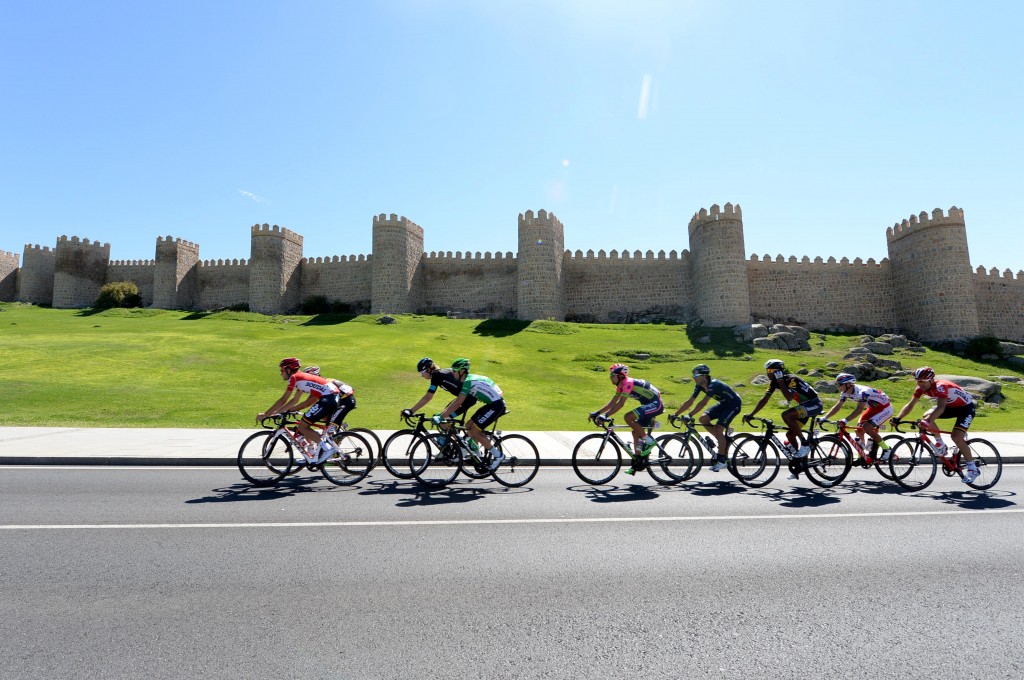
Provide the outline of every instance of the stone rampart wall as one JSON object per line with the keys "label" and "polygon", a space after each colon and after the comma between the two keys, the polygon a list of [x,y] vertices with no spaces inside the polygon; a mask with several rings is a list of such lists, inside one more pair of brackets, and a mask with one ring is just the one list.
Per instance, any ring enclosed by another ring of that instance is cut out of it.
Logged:
{"label": "stone rampart wall", "polygon": [[0,251],[0,301],[14,301],[17,291],[17,278],[19,267],[19,255],[11,252],[4,251]]}
{"label": "stone rampart wall", "polygon": [[53,294],[54,269],[56,258],[56,252],[49,247],[43,247],[39,245],[26,245],[23,254],[22,266],[18,275],[18,287],[17,300],[33,304],[47,305],[52,304]]}
{"label": "stone rampart wall", "polygon": [[517,258],[511,253],[442,253],[432,252],[423,256],[420,266],[420,271],[423,288],[423,311],[428,313],[471,312],[494,317],[515,318],[517,299]]}
{"label": "stone rampart wall", "polygon": [[838,328],[857,329],[897,329],[889,261],[884,260],[877,264],[872,258],[865,262],[858,258],[851,263],[846,257],[841,260],[803,257],[800,261],[795,257],[784,259],[781,255],[773,259],[766,255],[762,259],[754,255],[747,261],[751,314],[754,318],[793,322],[814,329]]}
{"label": "stone rampart wall", "polygon": [[368,311],[370,307],[372,283],[372,258],[362,255],[305,258],[301,264],[301,295],[303,300],[315,296],[323,296],[329,302],[339,302],[351,305],[355,309],[364,309]]}
{"label": "stone rampart wall", "polygon": [[974,274],[974,294],[977,304],[979,327],[981,334],[1024,343],[1024,271],[1018,271],[1015,278],[1009,268],[1001,274],[994,268],[986,272],[983,267],[978,267]]}
{"label": "stone rampart wall", "polygon": [[239,305],[249,304],[249,287],[250,267],[245,259],[226,260],[220,259],[201,261],[198,266],[198,308],[204,310],[212,310]]}
{"label": "stone rampart wall", "polygon": [[92,306],[98,297],[100,288],[107,281],[106,277],[110,248],[109,243],[92,242],[88,239],[80,239],[76,236],[69,238],[63,235],[57,242],[54,268],[53,299],[52,306],[59,308],[79,308]]}
{"label": "stone rampart wall", "polygon": [[563,260],[567,319],[600,322],[631,320],[637,316],[648,314],[684,321],[693,318],[691,278],[691,263],[688,251],[666,253],[661,250],[656,256],[651,250],[645,253],[613,250],[607,255],[604,250],[583,252],[578,250],[574,254],[567,251]]}
{"label": "stone rampart wall", "polygon": [[156,263],[152,260],[116,260],[109,263],[106,274],[106,282],[132,281],[138,286],[144,307],[153,305],[154,289],[154,282],[156,270]]}

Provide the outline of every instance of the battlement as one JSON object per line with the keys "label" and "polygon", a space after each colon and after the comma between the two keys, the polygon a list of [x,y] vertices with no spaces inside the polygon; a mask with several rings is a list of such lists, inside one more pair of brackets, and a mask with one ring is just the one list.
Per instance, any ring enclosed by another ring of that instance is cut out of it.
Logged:
{"label": "battlement", "polygon": [[919,215],[912,215],[908,218],[886,230],[887,242],[891,244],[911,234],[927,229],[942,226],[948,226],[965,227],[964,211],[956,206],[951,206],[946,214],[939,208],[934,209],[930,215],[925,211],[920,212]]}
{"label": "battlement", "polygon": [[41,253],[50,253],[54,251],[48,246],[41,246],[37,244],[26,244],[24,248],[28,251],[35,251]]}
{"label": "battlement", "polygon": [[294,243],[301,246],[303,242],[303,237],[295,232],[277,225],[271,226],[265,223],[261,225],[257,224],[251,227],[251,236],[256,237],[274,237],[283,239]]}
{"label": "battlement", "polygon": [[109,250],[111,244],[107,243],[100,243],[99,241],[91,242],[88,238],[80,240],[78,236],[70,237],[63,235],[58,238],[58,248],[61,244],[82,250],[89,249],[93,249],[100,250],[105,249]]}
{"label": "battlement", "polygon": [[186,241],[180,238],[173,238],[169,235],[165,237],[157,237],[157,247],[159,248],[165,244],[174,244],[192,250],[198,251],[199,247],[198,245],[192,242]]}
{"label": "battlement", "polygon": [[6,251],[0,251],[0,258],[9,259],[13,258],[14,262],[16,263],[20,260],[20,255],[12,252]]}
{"label": "battlement", "polygon": [[709,210],[702,208],[694,214],[689,223],[688,227],[689,235],[692,236],[695,230],[703,225],[724,219],[742,220],[742,212],[739,204],[734,205],[730,203],[726,203],[722,209],[717,204],[713,204]]}
{"label": "battlement", "polygon": [[362,254],[358,255],[351,255],[333,256],[309,258],[304,258],[300,261],[304,264],[324,264],[346,262],[362,262],[369,261],[369,256]]}
{"label": "battlement", "polygon": [[115,266],[155,266],[155,260],[111,260],[108,265]]}
{"label": "battlement", "polygon": [[500,252],[492,253],[488,252],[484,253],[477,251],[475,254],[467,251],[465,253],[457,251],[453,253],[452,251],[432,251],[429,253],[424,253],[424,257],[429,261],[462,260],[516,260],[516,255],[509,251],[504,254]]}
{"label": "battlement", "polygon": [[520,227],[542,223],[556,226],[562,228],[562,224],[554,214],[541,208],[535,215],[532,210],[528,210],[524,213],[520,213],[518,217],[518,225]]}
{"label": "battlement", "polygon": [[807,255],[799,259],[795,256],[791,256],[786,258],[780,254],[773,258],[766,253],[761,259],[755,254],[751,254],[749,261],[752,263],[768,263],[794,265],[853,266],[862,267],[872,266],[879,267],[888,262],[888,258],[883,258],[880,262],[876,262],[874,258],[870,258],[865,262],[860,257],[856,258],[851,262],[846,256],[837,261],[835,257],[829,257],[826,261],[819,256],[811,260]]}
{"label": "battlement", "polygon": [[247,266],[247,260],[243,258],[229,259],[205,260],[200,262],[199,265],[203,267],[211,267],[218,266],[216,267],[231,266]]}
{"label": "battlement", "polygon": [[655,254],[652,250],[648,250],[644,253],[636,249],[632,254],[627,250],[619,251],[613,249],[609,253],[602,249],[595,254],[595,250],[588,250],[585,254],[580,250],[573,251],[565,250],[565,257],[571,259],[603,261],[644,260],[652,261],[685,259],[689,257],[689,250],[683,250],[680,254],[673,250],[668,253],[662,250]]}
{"label": "battlement", "polygon": [[[981,277],[994,278],[1001,278],[1007,280],[1014,280],[1015,276],[1011,270],[1007,268],[1001,273],[994,267],[988,270],[979,265],[975,270],[975,274]],[[1016,280],[1020,281],[1024,281],[1024,270],[1016,272]]]}
{"label": "battlement", "polygon": [[393,213],[389,215],[382,213],[373,217],[372,223],[373,227],[384,226],[400,226],[407,229],[418,229],[422,231],[422,227],[403,216],[399,216]]}

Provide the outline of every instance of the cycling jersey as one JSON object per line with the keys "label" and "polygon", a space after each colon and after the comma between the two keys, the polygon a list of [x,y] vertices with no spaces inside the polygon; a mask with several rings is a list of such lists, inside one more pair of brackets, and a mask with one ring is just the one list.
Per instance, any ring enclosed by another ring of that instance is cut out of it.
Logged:
{"label": "cycling jersey", "polygon": [[[329,379],[319,376],[303,372],[295,372],[290,378],[285,392],[291,392],[296,389],[301,392],[311,394],[315,394],[322,397],[334,394],[339,394],[343,391]],[[351,387],[348,392],[352,392]]]}
{"label": "cycling jersey", "polygon": [[890,398],[882,391],[872,387],[853,384],[853,391],[848,395],[842,392],[840,398],[840,403],[844,402],[848,399],[856,403],[864,403],[868,408],[883,407],[890,404]]}
{"label": "cycling jersey", "polygon": [[468,374],[462,385],[460,394],[475,398],[486,405],[503,399],[503,393],[497,384],[485,376],[480,375]]}
{"label": "cycling jersey", "polygon": [[645,380],[631,378],[627,376],[621,379],[616,387],[616,394],[625,394],[629,397],[636,399],[645,405],[656,401],[660,402],[661,395],[659,390],[649,382]]}
{"label": "cycling jersey", "polygon": [[742,404],[741,399],[733,389],[723,382],[716,379],[711,379],[706,388],[696,384],[691,399],[696,399],[701,392],[708,394],[712,398],[719,402],[727,402],[733,404]]}
{"label": "cycling jersey", "polygon": [[924,396],[946,399],[946,408],[957,408],[973,404],[973,399],[969,393],[957,384],[947,380],[935,380],[932,389],[925,391],[918,387],[913,394],[914,399]]}
{"label": "cycling jersey", "polygon": [[463,384],[455,375],[453,369],[439,369],[432,372],[430,378],[430,385],[427,391],[432,394],[436,392],[439,387],[456,396],[460,394]]}
{"label": "cycling jersey", "polygon": [[776,376],[771,379],[766,395],[771,395],[775,390],[785,386],[789,391],[793,393],[793,399],[799,404],[803,404],[807,402],[811,402],[819,398],[818,393],[806,382],[796,375],[790,374],[781,375],[781,371],[776,371]]}

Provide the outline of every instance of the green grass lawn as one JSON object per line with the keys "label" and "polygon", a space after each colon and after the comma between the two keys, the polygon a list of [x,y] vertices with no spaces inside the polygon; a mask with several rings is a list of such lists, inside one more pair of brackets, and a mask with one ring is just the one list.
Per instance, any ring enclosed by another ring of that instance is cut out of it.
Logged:
{"label": "green grass lawn", "polygon": [[[841,359],[860,336],[813,336],[811,352],[762,352],[734,342],[728,329],[690,329],[680,325],[620,325],[503,321],[456,320],[433,316],[400,315],[396,324],[379,325],[375,316],[272,317],[238,312],[200,313],[159,310],[53,310],[15,303],[0,304],[0,383],[5,397],[0,425],[107,427],[190,427],[241,428],[253,426],[255,414],[271,405],[284,391],[276,363],[284,356],[297,356],[306,364],[320,364],[324,374],[355,386],[358,409],[349,416],[350,424],[379,428],[399,428],[398,412],[419,400],[428,384],[415,371],[416,360],[428,355],[444,366],[459,355],[472,359],[474,372],[490,376],[504,389],[511,412],[501,423],[507,429],[589,430],[586,416],[613,396],[606,366],[617,361],[630,364],[632,376],[648,379],[661,389],[671,410],[691,395],[690,368],[697,363],[709,363],[715,376],[736,387],[749,411],[765,389],[749,383],[769,357],[783,358],[792,371],[803,366],[835,375],[825,364]],[[929,363],[938,372],[986,377],[1023,374],[1005,364],[975,362],[958,356],[930,350],[923,355],[898,354],[888,358],[902,361],[905,369]],[[1024,385],[1005,383],[1003,404],[982,406],[973,430],[1019,430],[1024,422]],[[898,408],[909,399],[915,384],[907,377],[877,384],[892,397]],[[449,399],[440,392],[426,410],[438,413]],[[761,412],[775,418],[783,403],[780,399]],[[711,334],[712,342],[703,346],[695,340]],[[827,408],[835,402],[834,395],[823,395]],[[640,352],[650,354],[646,361],[634,358]]]}

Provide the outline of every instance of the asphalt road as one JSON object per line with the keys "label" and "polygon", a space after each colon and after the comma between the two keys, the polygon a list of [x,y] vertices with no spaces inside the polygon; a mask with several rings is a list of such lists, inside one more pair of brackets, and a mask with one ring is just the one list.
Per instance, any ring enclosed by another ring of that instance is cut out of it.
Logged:
{"label": "asphalt road", "polygon": [[545,467],[527,490],[505,490],[490,482],[461,483],[437,493],[375,474],[357,488],[338,488],[310,475],[273,490],[253,490],[231,469],[0,468],[0,677],[183,678],[719,677],[724,678],[1024,678],[1024,503],[1024,467],[1008,466],[996,490],[966,492],[958,481],[941,478],[926,492],[908,495],[862,470],[839,490],[825,491],[778,480],[766,490],[746,490],[704,470],[699,483],[663,489],[645,477],[598,489],[581,485],[570,470]]}

